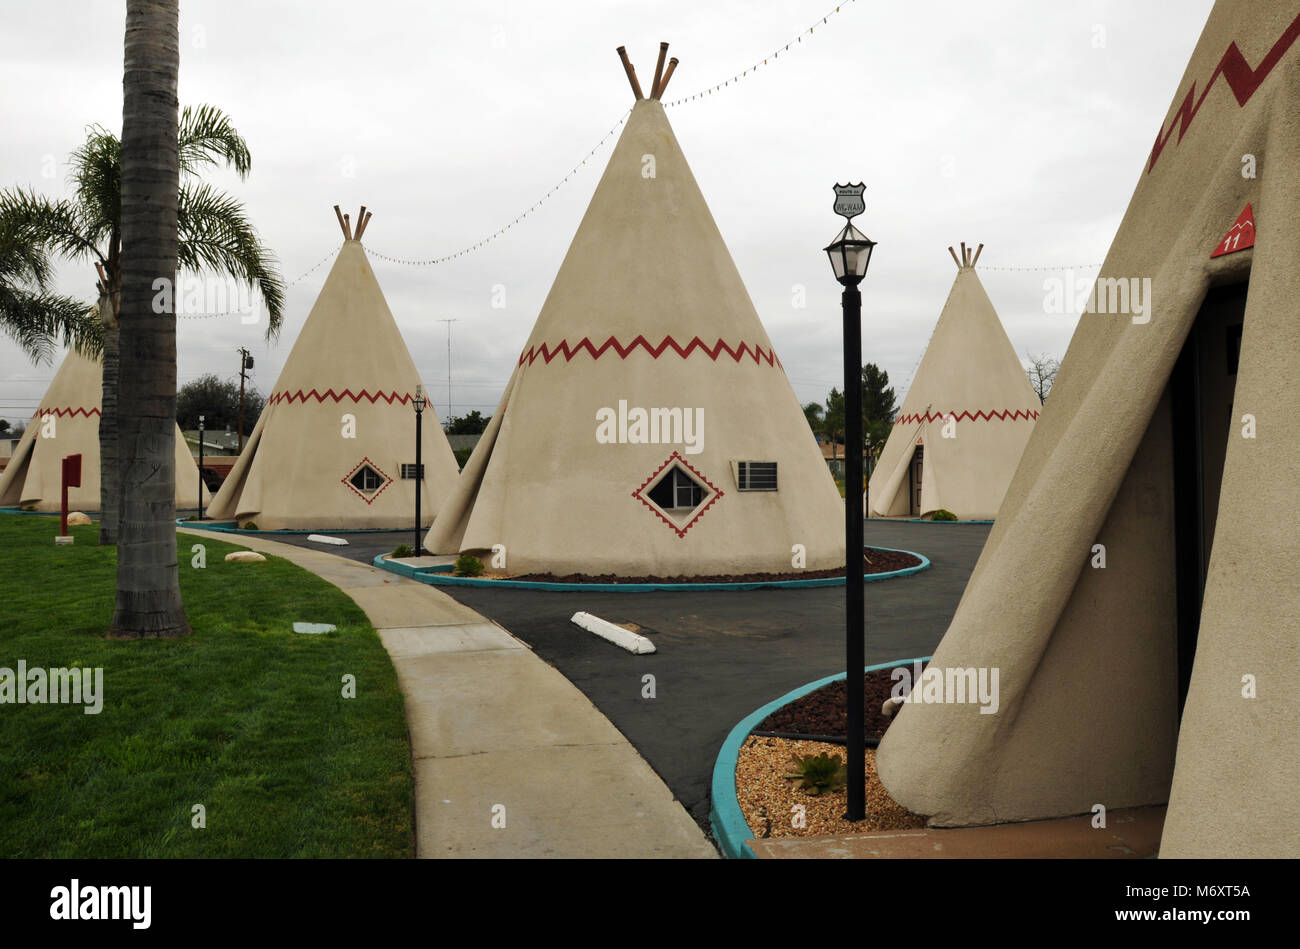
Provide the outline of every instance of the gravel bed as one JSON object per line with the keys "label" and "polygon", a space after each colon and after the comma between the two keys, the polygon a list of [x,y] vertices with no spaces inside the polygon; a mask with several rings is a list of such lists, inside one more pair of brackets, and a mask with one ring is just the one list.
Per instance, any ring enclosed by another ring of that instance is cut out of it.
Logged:
{"label": "gravel bed", "polygon": [[[791,752],[797,752],[802,756],[826,753],[844,758],[844,746],[817,742],[752,736],[743,743],[738,755],[736,774],[737,797],[743,814],[755,838],[841,835],[925,827],[925,818],[908,811],[890,798],[876,775],[874,750],[866,749],[866,819],[851,823],[842,818],[848,801],[846,789],[812,795],[798,788],[799,781],[785,779],[783,775],[792,771]],[[794,805],[804,805],[806,827],[794,827]]]}
{"label": "gravel bed", "polygon": [[[760,732],[784,732],[810,736],[844,738],[847,730],[845,681],[841,679],[830,683],[787,704],[764,719],[754,730]],[[893,669],[888,668],[863,673],[865,734],[868,739],[880,739],[892,720],[881,714],[881,707],[899,683],[892,678]],[[902,664],[909,674],[914,671],[911,664]],[[923,670],[927,662],[920,665]]]}

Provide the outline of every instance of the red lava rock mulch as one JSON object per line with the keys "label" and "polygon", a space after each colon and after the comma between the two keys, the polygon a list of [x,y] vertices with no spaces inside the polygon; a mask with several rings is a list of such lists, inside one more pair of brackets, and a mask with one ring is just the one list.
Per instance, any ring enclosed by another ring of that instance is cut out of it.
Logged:
{"label": "red lava rock mulch", "polygon": [[[755,732],[774,732],[844,738],[847,732],[845,703],[847,695],[845,681],[839,680],[831,683],[788,704],[770,715],[755,728]],[[881,715],[881,705],[890,697],[897,682],[891,678],[892,668],[864,673],[865,719],[865,733],[868,738],[880,738],[892,720]],[[905,666],[914,677],[915,673],[911,666]]]}
{"label": "red lava rock mulch", "polygon": [[[510,577],[510,579],[539,582],[604,584],[615,583],[671,583],[680,584],[703,583],[746,583],[817,579],[845,576],[843,568],[782,573],[755,573],[735,575],[681,576],[663,578],[650,576],[630,577],[610,574],[598,575],[575,574],[557,575],[546,573],[536,573]],[[864,551],[863,574],[883,573],[918,566],[921,562],[917,557],[904,552],[868,548]]]}

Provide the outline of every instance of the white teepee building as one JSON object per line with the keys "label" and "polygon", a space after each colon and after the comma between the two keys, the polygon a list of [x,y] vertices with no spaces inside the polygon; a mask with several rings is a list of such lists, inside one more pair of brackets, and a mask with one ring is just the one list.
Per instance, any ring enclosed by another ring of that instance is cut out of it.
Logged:
{"label": "white teepee building", "polygon": [[[395,528],[412,525],[415,511],[415,413],[412,405],[420,378],[362,246],[361,237],[371,216],[362,207],[354,236],[349,217],[336,209],[345,240],[249,439],[209,509],[210,516],[264,529],[352,529]],[[458,475],[458,467],[431,403],[423,415],[421,511],[431,516]]]}
{"label": "white teepee building", "polygon": [[[102,403],[102,362],[69,349],[6,468],[0,475],[0,507],[29,507],[39,511],[60,511],[62,458],[74,454],[82,455],[81,488],[69,488],[69,509],[97,513],[101,507],[99,423]],[[175,431],[175,500],[178,508],[197,508],[201,485],[197,465],[178,427]]]}
{"label": "white teepee building", "polygon": [[1084,313],[965,593],[929,669],[997,669],[1001,671],[997,714],[960,702],[907,703],[880,743],[876,764],[884,786],[899,803],[945,826],[1034,819],[1166,803],[1160,857],[1297,857],[1300,853],[1300,531],[1300,463],[1295,424],[1300,415],[1300,266],[1300,3],[1221,0],[1215,4],[1163,121],[1094,288],[1093,311]]}
{"label": "white teepee building", "polygon": [[429,533],[426,546],[437,553],[490,553],[510,571],[669,577],[827,569],[844,564],[843,505],[800,406],[658,100],[673,69],[662,75],[663,53],[649,98],[644,98],[620,47],[637,99],[490,423]]}
{"label": "white teepee building", "polygon": [[994,519],[1042,406],[974,268],[983,245],[972,254],[963,242],[960,260],[950,247],[959,272],[867,488],[867,516],[924,516],[943,509],[963,519]]}

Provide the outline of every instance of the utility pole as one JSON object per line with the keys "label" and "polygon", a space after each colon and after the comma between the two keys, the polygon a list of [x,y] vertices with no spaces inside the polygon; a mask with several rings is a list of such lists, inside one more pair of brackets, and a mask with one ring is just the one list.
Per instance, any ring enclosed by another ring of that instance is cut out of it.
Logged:
{"label": "utility pole", "polygon": [[237,425],[238,439],[238,448],[237,453],[242,453],[243,439],[243,415],[245,396],[245,385],[246,371],[253,368],[254,362],[252,357],[247,349],[241,347],[238,351],[241,357],[240,382],[240,390]]}
{"label": "utility pole", "polygon": [[448,398],[443,415],[444,420],[451,416],[451,383],[452,379],[451,360],[451,323],[458,321],[456,318],[438,320],[447,324],[447,357],[448,365],[447,369],[448,373]]}

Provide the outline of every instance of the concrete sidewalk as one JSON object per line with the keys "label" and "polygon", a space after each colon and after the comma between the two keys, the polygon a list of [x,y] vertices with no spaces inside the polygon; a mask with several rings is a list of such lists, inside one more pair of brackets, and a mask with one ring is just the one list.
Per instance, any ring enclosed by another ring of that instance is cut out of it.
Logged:
{"label": "concrete sidewalk", "polygon": [[572,683],[502,628],[435,588],[326,552],[244,535],[221,535],[181,529],[181,533],[209,540],[218,539],[289,560],[336,585],[366,612],[391,656],[404,695],[414,766],[417,857],[718,857],[717,852],[672,793],[631,744]]}

